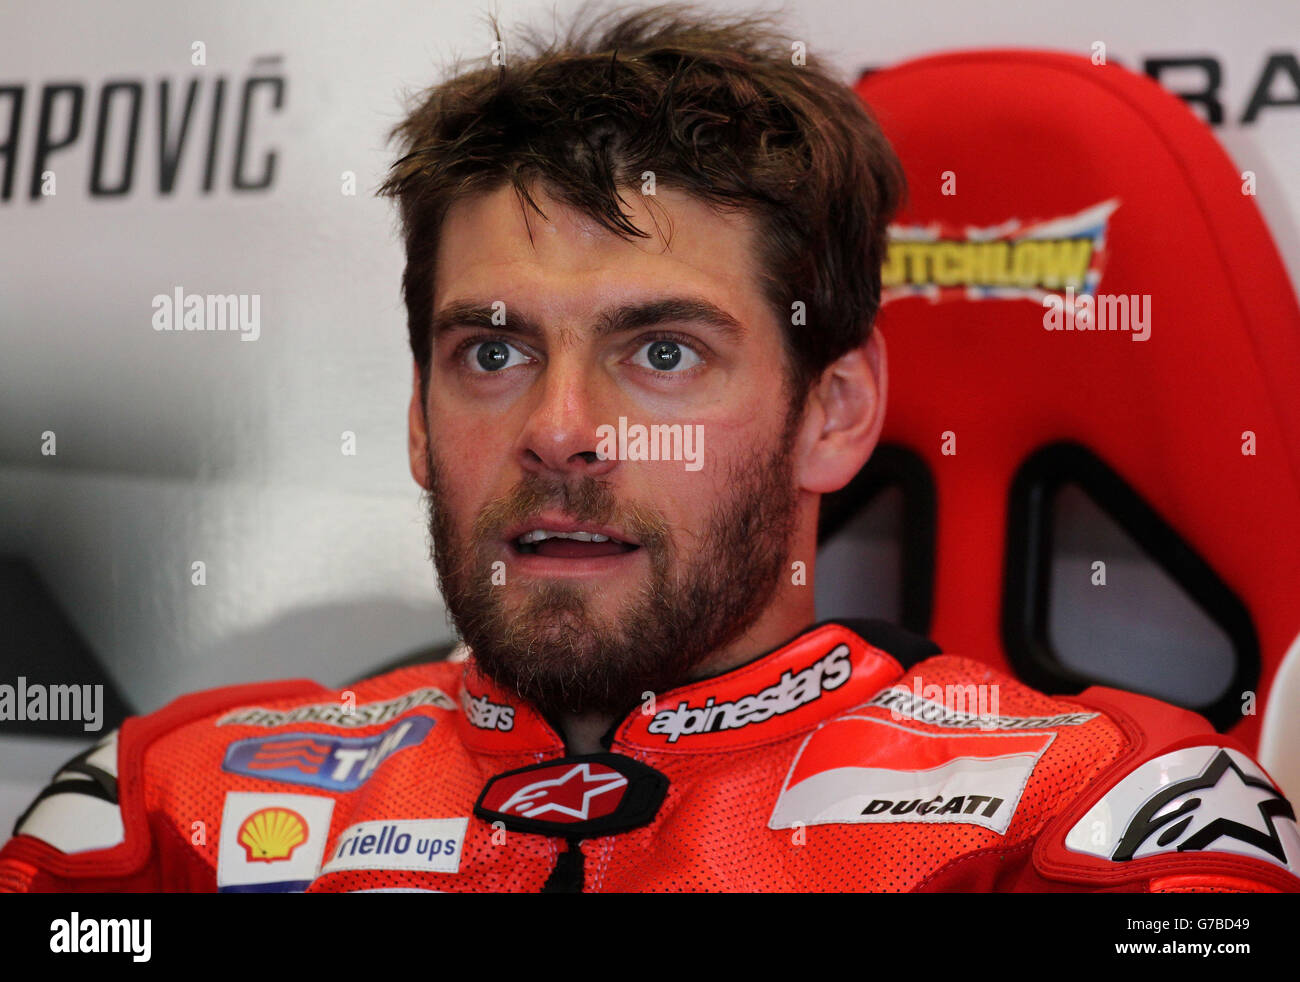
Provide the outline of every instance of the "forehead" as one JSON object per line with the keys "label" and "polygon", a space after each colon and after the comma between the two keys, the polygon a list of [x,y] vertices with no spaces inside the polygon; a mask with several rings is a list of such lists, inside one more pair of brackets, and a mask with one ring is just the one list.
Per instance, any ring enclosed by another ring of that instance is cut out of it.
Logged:
{"label": "forehead", "polygon": [[745,212],[719,213],[688,193],[660,186],[655,196],[642,195],[636,187],[623,189],[624,211],[632,223],[650,237],[627,239],[603,227],[593,218],[536,190],[533,195],[547,218],[522,205],[512,187],[505,187],[460,199],[449,209],[441,231],[434,282],[436,305],[462,298],[495,299],[495,291],[516,293],[515,300],[528,300],[532,306],[549,307],[556,315],[575,314],[592,303],[667,289],[691,290],[725,304],[738,319],[758,318],[765,310],[756,257],[754,220]]}

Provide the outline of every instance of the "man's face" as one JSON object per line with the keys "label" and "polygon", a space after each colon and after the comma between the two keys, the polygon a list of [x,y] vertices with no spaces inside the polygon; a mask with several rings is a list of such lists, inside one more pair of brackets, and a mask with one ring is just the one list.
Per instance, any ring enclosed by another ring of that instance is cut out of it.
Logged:
{"label": "man's face", "polygon": [[[780,330],[759,285],[751,224],[742,216],[722,216],[682,192],[661,189],[653,200],[625,191],[630,218],[653,237],[628,242],[547,196],[537,199],[550,221],[524,212],[510,189],[458,201],[444,223],[436,272],[433,350],[423,421],[412,406],[413,470],[428,493],[434,558],[449,611],[483,671],[548,713],[625,713],[645,695],[680,685],[709,654],[741,635],[767,607],[787,562],[797,503],[790,444],[797,422],[785,384],[787,367]],[[677,459],[631,460],[613,432],[639,433],[673,433]],[[671,234],[671,251],[656,226]]]}

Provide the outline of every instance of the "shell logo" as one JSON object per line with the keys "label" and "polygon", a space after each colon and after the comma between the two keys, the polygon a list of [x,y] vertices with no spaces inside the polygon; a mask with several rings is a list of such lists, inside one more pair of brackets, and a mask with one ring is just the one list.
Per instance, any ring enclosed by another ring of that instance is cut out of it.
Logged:
{"label": "shell logo", "polygon": [[248,816],[241,825],[238,840],[245,850],[249,862],[263,861],[267,863],[289,859],[295,849],[307,840],[309,830],[305,819],[295,811],[280,807],[271,807],[262,809]]}

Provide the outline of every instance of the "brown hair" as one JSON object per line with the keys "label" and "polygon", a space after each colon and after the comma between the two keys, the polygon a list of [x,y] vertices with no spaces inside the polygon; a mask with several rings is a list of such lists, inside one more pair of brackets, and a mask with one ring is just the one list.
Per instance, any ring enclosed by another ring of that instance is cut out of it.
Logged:
{"label": "brown hair", "polygon": [[[791,388],[799,403],[827,365],[866,341],[879,306],[887,224],[906,188],[899,163],[881,131],[854,93],[813,60],[795,64],[794,45],[766,16],[737,17],[672,5],[592,16],[588,7],[579,12],[569,37],[547,43],[529,35],[497,65],[486,62],[419,93],[410,114],[391,131],[402,152],[378,193],[398,200],[407,258],[403,284],[411,349],[427,389],[431,351],[432,283],[440,227],[449,205],[462,196],[512,186],[523,205],[543,214],[529,189],[536,181],[553,197],[585,213],[624,238],[650,235],[629,222],[620,205],[619,189],[639,186],[645,171],[653,172],[657,184],[680,189],[720,209],[746,209],[755,215],[765,293],[785,330]],[[806,327],[791,323],[794,302],[805,302]]]}

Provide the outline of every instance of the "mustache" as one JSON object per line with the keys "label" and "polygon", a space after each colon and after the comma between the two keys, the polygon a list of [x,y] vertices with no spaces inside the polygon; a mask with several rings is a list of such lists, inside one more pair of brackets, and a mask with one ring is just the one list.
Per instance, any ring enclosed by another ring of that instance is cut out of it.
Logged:
{"label": "mustache", "polygon": [[629,533],[640,545],[654,553],[661,552],[671,543],[670,524],[661,512],[648,506],[635,503],[621,504],[609,482],[589,477],[580,478],[575,482],[556,481],[537,474],[528,474],[509,494],[491,501],[481,510],[472,527],[471,540],[477,543],[491,543],[499,540],[507,528],[535,517],[549,509],[559,510],[576,521],[610,525]]}

